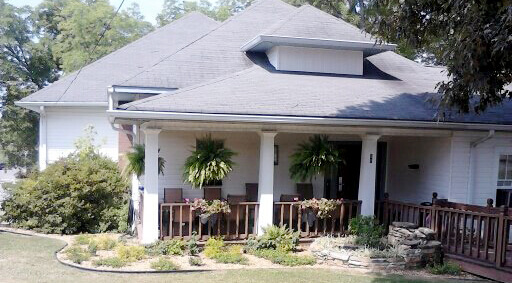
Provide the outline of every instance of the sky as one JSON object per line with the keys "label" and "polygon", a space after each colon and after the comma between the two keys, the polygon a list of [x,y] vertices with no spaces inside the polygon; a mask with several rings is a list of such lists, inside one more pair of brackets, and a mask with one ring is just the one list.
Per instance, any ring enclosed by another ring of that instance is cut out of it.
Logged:
{"label": "sky", "polygon": [[[124,0],[123,9],[132,5],[130,4],[135,2],[139,4],[141,11],[144,16],[146,20],[154,24],[157,23],[155,19],[157,15],[161,10],[163,6],[164,0]],[[42,2],[42,0],[7,0],[8,3],[18,6],[22,6],[26,5],[35,6]],[[110,0],[111,5],[115,6],[117,8],[123,0]],[[208,0],[215,4],[217,0]],[[196,1],[198,0],[191,0]]]}

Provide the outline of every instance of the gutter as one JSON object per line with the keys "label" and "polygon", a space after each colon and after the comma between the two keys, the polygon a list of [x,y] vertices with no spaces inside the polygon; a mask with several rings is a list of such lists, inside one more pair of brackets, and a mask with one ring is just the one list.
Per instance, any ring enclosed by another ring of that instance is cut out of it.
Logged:
{"label": "gutter", "polygon": [[475,181],[474,179],[475,173],[474,156],[474,149],[479,145],[491,139],[495,136],[495,130],[489,130],[488,135],[486,136],[471,142],[470,144],[469,161],[468,193],[467,196],[467,203],[472,204],[473,204],[474,198],[474,190],[475,184],[474,186]]}
{"label": "gutter", "polygon": [[15,105],[32,110],[38,112],[39,112],[39,106],[54,107],[107,107],[109,103],[105,102],[44,102],[46,101],[39,102],[33,102],[17,101],[16,100]]}
{"label": "gutter", "polygon": [[287,116],[260,115],[240,114],[220,114],[198,113],[167,112],[149,111],[132,111],[111,109],[107,111],[107,115],[112,122],[117,118],[125,119],[164,120],[216,122],[260,123],[281,124],[329,125],[338,126],[374,126],[387,127],[443,129],[474,130],[493,130],[512,131],[512,125],[464,123],[444,122],[413,121],[401,120],[354,119],[350,118],[309,117]]}

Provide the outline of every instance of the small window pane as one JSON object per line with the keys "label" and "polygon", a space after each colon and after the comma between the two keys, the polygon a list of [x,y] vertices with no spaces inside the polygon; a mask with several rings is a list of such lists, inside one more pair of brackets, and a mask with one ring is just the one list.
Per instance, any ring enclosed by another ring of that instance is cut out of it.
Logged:
{"label": "small window pane", "polygon": [[502,155],[500,156],[499,165],[499,170],[498,179],[502,180],[505,179],[506,179],[506,173],[507,157],[506,155]]}

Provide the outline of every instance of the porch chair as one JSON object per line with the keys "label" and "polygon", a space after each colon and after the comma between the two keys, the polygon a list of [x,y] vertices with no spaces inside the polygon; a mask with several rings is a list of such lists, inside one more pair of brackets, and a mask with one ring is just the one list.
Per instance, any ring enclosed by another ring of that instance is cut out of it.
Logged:
{"label": "porch chair", "polygon": [[313,185],[310,183],[297,183],[296,186],[297,194],[301,195],[300,196],[300,200],[311,199],[314,197],[313,190]]}
{"label": "porch chair", "polygon": [[[295,202],[297,198],[299,201],[302,197],[298,194],[281,194],[280,198],[280,202]],[[289,205],[285,205],[284,207],[283,205],[283,224],[287,226],[288,228],[292,228],[293,227],[288,227],[289,226],[290,214]],[[275,209],[276,213],[274,222],[278,225],[280,224],[281,218],[281,207],[280,205]],[[298,218],[297,209],[297,207],[293,207],[292,210],[292,222],[293,220],[292,226],[294,225]]]}
{"label": "porch chair", "polygon": [[[184,203],[183,194],[183,188],[164,188],[164,203]],[[180,223],[180,208],[181,207],[177,206],[172,208],[172,214],[173,212],[172,219],[173,231],[178,231]],[[190,206],[183,206],[182,211],[181,219],[183,224],[188,225],[190,218]],[[167,235],[168,233],[169,217],[168,214],[164,213],[163,226],[164,231],[164,235],[170,236],[172,235]],[[184,229],[185,232],[189,230]]]}
{"label": "porch chair", "polygon": [[246,197],[248,202],[257,202],[258,200],[258,183],[247,183],[245,184],[246,188]]}
{"label": "porch chair", "polygon": [[204,190],[204,199],[208,201],[215,200],[219,200],[222,198],[221,187],[205,187]]}

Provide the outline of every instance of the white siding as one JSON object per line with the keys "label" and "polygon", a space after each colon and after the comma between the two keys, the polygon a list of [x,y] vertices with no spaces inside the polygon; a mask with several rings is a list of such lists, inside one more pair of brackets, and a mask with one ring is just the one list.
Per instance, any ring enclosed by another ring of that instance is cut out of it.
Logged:
{"label": "white siding", "polygon": [[[454,149],[452,156],[452,168],[453,172],[451,182],[451,198],[456,201],[465,202],[470,202],[480,205],[485,205],[488,198],[496,199],[498,158],[500,153],[512,153],[512,134],[506,133],[498,133],[492,138],[480,144],[473,149],[473,157],[471,161],[474,167],[473,174],[470,178],[470,169],[469,165],[470,159],[470,143],[486,136],[488,132],[456,132],[454,135],[452,145]],[[469,194],[468,189],[473,189],[472,200],[468,199]]]}
{"label": "white siding", "polygon": [[[390,199],[417,203],[431,200],[433,192],[437,192],[440,198],[449,198],[450,170],[450,150],[451,144],[449,138],[404,137],[394,137],[389,140],[388,144],[387,191],[390,195]],[[419,164],[419,170],[412,170],[407,167],[411,164]]]}
{"label": "white siding", "polygon": [[362,51],[343,50],[339,50],[315,48],[296,47],[284,46],[276,46],[266,53],[270,62],[277,70],[292,71],[314,72],[325,73],[338,74],[363,75],[363,55]]}
{"label": "white siding", "polygon": [[96,139],[96,143],[101,146],[101,152],[116,161],[118,160],[118,133],[112,129],[106,115],[106,108],[77,108],[49,107],[46,110],[47,136],[47,155],[48,163],[54,162],[60,158],[66,156],[75,150],[75,141],[80,137],[84,135],[84,130],[88,125],[92,125],[97,133]]}
{"label": "white siding", "polygon": [[[223,182],[222,190],[222,194],[224,198],[229,194],[245,194],[245,183],[258,183],[259,163],[259,136],[253,132],[248,133],[238,132],[227,132],[223,133],[212,133],[213,138],[225,139],[225,146],[238,153],[234,158],[235,165],[234,169]],[[161,199],[163,199],[163,188],[184,188],[184,198],[199,198],[203,197],[203,191],[191,188],[190,184],[184,184],[182,177],[184,163],[194,146],[197,138],[203,137],[205,133],[197,132],[175,131],[162,131],[159,138],[160,142],[159,146],[161,150],[160,154],[166,160],[165,173],[160,176],[159,187],[159,194]],[[275,166],[274,177],[274,200],[278,201],[281,194],[292,194],[296,192],[295,183],[290,178],[288,170],[290,164],[289,157],[299,142],[307,138],[308,135],[277,134],[275,144],[279,145],[279,164]],[[312,181],[315,192],[315,196],[321,197],[323,193],[323,177],[319,177]]]}

